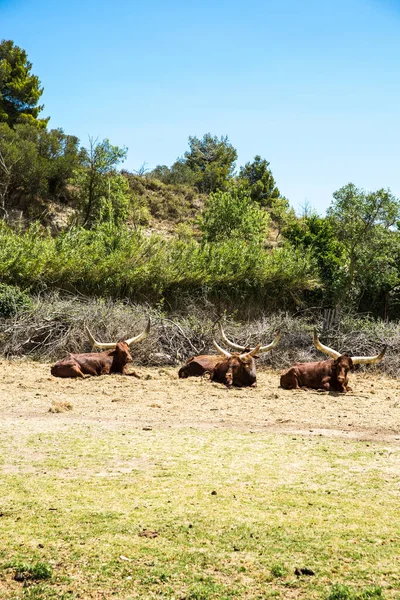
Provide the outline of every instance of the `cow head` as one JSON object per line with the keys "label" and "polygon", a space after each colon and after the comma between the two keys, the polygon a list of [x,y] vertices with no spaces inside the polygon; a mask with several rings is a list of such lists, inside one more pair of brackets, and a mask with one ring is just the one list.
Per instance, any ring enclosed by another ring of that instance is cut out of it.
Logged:
{"label": "cow head", "polygon": [[342,385],[346,385],[347,377],[347,373],[354,370],[354,365],[353,361],[351,357],[347,355],[341,355],[334,360],[334,367],[338,383]]}
{"label": "cow head", "polygon": [[260,349],[260,344],[252,350],[241,354],[237,353],[232,354],[224,350],[214,341],[214,345],[224,358],[216,365],[212,372],[211,379],[223,383],[229,387],[233,385],[240,387],[256,385],[256,369],[255,358]]}
{"label": "cow head", "polygon": [[214,369],[212,379],[220,381],[229,386],[233,385],[238,386],[256,386],[256,368],[255,359],[260,354],[272,350],[277,344],[280,338],[280,332],[278,331],[273,342],[265,346],[258,345],[253,348],[239,345],[229,340],[226,336],[222,327],[221,323],[219,323],[219,328],[221,336],[225,343],[233,349],[241,352],[230,353],[224,350],[214,341],[214,345],[220,354],[226,357],[226,360],[221,361]]}
{"label": "cow head", "polygon": [[128,344],[124,341],[119,341],[116,345],[114,350],[109,355],[114,357],[114,362],[115,362],[122,366],[133,361]]}
{"label": "cow head", "polygon": [[373,356],[350,356],[346,354],[341,354],[329,347],[324,345],[319,341],[316,329],[314,329],[313,339],[315,347],[332,358],[334,359],[335,369],[336,367],[337,378],[339,382],[344,381],[349,370],[354,370],[354,366],[358,364],[374,364],[380,362],[383,358],[385,354],[387,346],[384,346],[380,354]]}

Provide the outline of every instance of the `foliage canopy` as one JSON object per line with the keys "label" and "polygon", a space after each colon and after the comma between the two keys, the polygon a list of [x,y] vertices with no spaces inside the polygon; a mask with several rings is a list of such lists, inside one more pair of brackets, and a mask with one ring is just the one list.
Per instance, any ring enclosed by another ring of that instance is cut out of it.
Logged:
{"label": "foliage canopy", "polygon": [[18,123],[34,124],[38,126],[45,127],[49,119],[38,119],[38,115],[43,110],[43,105],[38,104],[43,91],[38,77],[31,73],[32,64],[28,61],[26,51],[15,45],[13,41],[9,40],[2,40],[0,44],[0,122],[5,122],[12,128]]}

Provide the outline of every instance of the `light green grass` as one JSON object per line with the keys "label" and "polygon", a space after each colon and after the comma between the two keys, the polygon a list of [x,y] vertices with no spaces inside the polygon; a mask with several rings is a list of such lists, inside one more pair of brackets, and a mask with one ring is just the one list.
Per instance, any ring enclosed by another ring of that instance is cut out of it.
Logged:
{"label": "light green grass", "polygon": [[[400,563],[399,482],[400,448],[296,435],[253,434],[220,430],[108,430],[96,424],[68,429],[64,434],[5,432],[1,434],[0,541],[0,598],[32,600],[86,598],[171,598],[191,600],[245,598],[324,598],[333,600],[363,598],[399,598]],[[12,580],[21,563],[35,573],[35,564],[48,565],[51,578],[39,581],[30,576],[24,583]],[[295,576],[295,567],[313,569],[315,576]],[[139,535],[144,531],[158,533],[157,538]]]}

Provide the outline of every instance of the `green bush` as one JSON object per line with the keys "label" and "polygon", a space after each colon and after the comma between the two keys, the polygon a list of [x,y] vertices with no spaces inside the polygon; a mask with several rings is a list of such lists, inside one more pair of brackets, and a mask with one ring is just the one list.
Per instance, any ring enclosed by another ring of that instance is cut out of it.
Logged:
{"label": "green bush", "polygon": [[210,195],[207,200],[199,223],[205,240],[209,242],[220,241],[230,238],[235,238],[251,242],[262,242],[266,235],[269,219],[267,213],[254,203],[248,193],[242,190],[237,189],[229,192],[218,191]]}
{"label": "green bush", "polygon": [[182,293],[201,294],[211,298],[234,300],[256,299],[271,307],[288,308],[300,302],[304,292],[319,285],[315,275],[315,265],[308,252],[292,250],[289,246],[268,251],[257,240],[249,241],[238,236],[201,244],[194,239],[168,239],[160,235],[146,235],[139,229],[134,231],[108,223],[89,230],[77,227],[53,237],[50,233],[36,224],[20,234],[0,223],[0,278],[6,283],[35,291],[64,289],[71,292],[135,300],[158,301],[164,298],[169,301],[181,298]]}
{"label": "green bush", "polygon": [[5,317],[5,318],[16,315],[22,310],[29,307],[31,303],[30,298],[27,293],[23,291],[18,287],[0,283],[0,317]]}

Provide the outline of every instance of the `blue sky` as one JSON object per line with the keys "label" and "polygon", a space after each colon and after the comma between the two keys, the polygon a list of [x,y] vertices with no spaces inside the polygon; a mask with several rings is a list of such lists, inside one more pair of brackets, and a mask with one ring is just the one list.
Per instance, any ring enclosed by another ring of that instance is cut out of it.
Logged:
{"label": "blue sky", "polygon": [[89,135],[129,148],[128,158],[123,167],[133,170],[145,163],[149,169],[159,164],[170,165],[187,150],[188,136],[227,135],[239,154],[238,167],[259,154],[268,160],[279,188],[299,213],[306,201],[322,214],[330,204],[333,192],[350,181],[367,190],[389,188],[400,198],[400,0],[229,0],[163,0],[117,0],[103,4],[96,1],[0,0],[0,36],[24,48],[45,89],[42,100],[45,105],[43,116],[51,116],[49,127],[62,127],[66,133],[77,135],[85,146]]}

